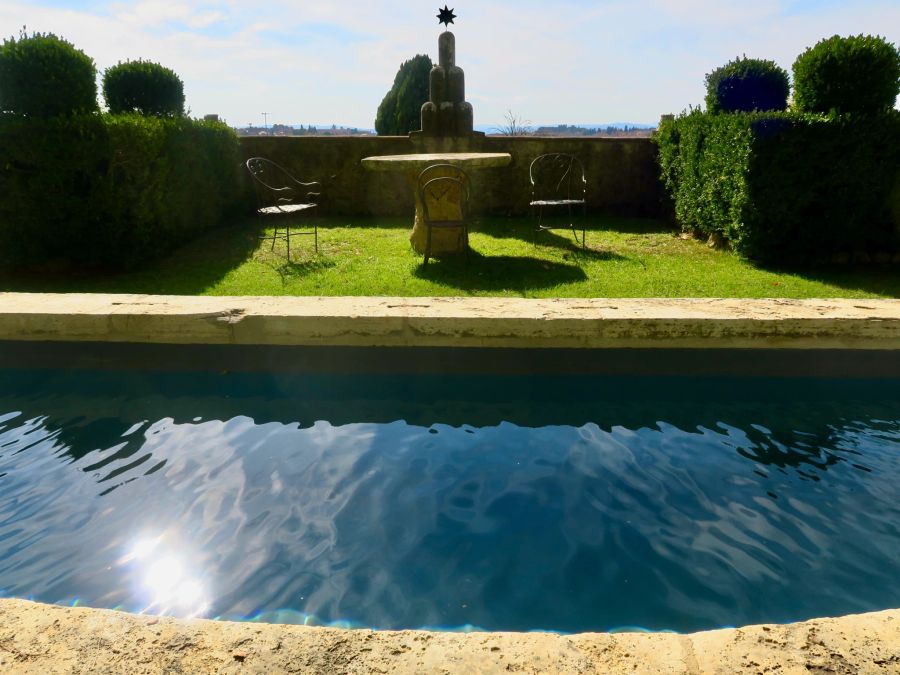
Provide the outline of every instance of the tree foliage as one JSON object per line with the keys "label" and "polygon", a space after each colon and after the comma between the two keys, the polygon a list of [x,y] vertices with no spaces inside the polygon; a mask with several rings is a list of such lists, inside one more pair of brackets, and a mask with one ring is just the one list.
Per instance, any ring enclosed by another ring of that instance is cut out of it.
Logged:
{"label": "tree foliage", "polygon": [[838,114],[855,112],[871,114],[887,113],[894,107],[900,88],[900,50],[882,37],[860,36],[841,37],[836,35],[818,43],[799,56],[793,66],[795,85],[794,105],[800,111]]}
{"label": "tree foliage", "polygon": [[149,61],[140,60],[121,63],[106,70],[103,79],[103,94],[111,113],[116,114],[136,112],[147,116],[172,117],[183,115],[185,99],[183,83],[176,73],[170,69]]}
{"label": "tree foliage", "polygon": [[6,40],[0,46],[0,111],[32,117],[53,117],[88,112],[97,111],[96,67],[93,60],[70,43],[52,34],[42,34],[36,33],[29,37],[23,31],[19,37]]}
{"label": "tree foliage", "polygon": [[742,57],[735,59],[710,73],[706,77],[707,92],[706,98],[707,110],[712,113],[727,112],[782,111],[786,109],[790,86],[787,72],[772,61]]}
{"label": "tree foliage", "polygon": [[393,86],[387,93],[378,108],[375,123],[376,132],[380,135],[405,135],[420,128],[422,105],[429,99],[429,78],[433,63],[427,55],[418,55],[402,64],[394,80]]}

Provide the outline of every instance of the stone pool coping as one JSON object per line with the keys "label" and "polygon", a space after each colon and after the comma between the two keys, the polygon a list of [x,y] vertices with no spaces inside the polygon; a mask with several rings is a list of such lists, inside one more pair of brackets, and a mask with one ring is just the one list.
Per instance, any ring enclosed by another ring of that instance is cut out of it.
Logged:
{"label": "stone pool coping", "polygon": [[900,610],[782,625],[755,626],[698,633],[690,635],[633,633],[560,635],[541,633],[441,633],[418,631],[395,632],[161,618],[98,609],[59,607],[18,600],[0,600],[0,671],[7,673],[150,673],[163,672],[276,673],[291,672],[314,673],[554,673],[718,674],[769,673],[792,674],[827,673],[834,675],[900,673]]}
{"label": "stone pool coping", "polygon": [[792,299],[555,299],[477,298],[321,297],[239,297],[0,293],[0,341],[75,341],[168,344],[351,346],[356,347],[411,347],[616,348],[846,349],[900,350],[900,300]]}

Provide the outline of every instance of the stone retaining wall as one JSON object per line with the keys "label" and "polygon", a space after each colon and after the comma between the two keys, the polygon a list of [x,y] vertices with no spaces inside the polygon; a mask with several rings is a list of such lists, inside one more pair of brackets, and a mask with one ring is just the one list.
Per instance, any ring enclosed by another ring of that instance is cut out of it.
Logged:
{"label": "stone retaining wall", "polygon": [[472,172],[474,212],[496,215],[523,215],[527,213],[530,190],[528,170],[531,160],[541,154],[560,152],[575,154],[584,162],[588,183],[587,195],[589,210],[596,213],[657,217],[668,213],[668,203],[661,183],[656,149],[651,140],[644,138],[607,139],[603,138],[511,137],[486,137],[445,148],[430,147],[428,140],[405,137],[243,137],[240,142],[246,157],[263,156],[279,163],[303,180],[321,180],[324,186],[322,213],[330,215],[410,216],[414,213],[413,195],[404,175],[365,171],[359,161],[368,156],[410,154],[440,150],[495,152],[509,152],[513,158],[510,167]]}
{"label": "stone retaining wall", "polygon": [[162,344],[341,346],[346,347],[410,347],[596,349],[824,349],[900,350],[900,300],[631,299],[414,298],[344,297],[234,297],[0,293],[0,341],[116,342]]}

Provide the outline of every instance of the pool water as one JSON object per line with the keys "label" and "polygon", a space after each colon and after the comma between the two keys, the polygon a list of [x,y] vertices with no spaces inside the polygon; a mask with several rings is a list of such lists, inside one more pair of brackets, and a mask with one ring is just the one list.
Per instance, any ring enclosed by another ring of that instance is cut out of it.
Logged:
{"label": "pool water", "polygon": [[0,369],[0,595],[166,614],[400,629],[425,627],[577,631],[638,627],[687,631],[763,622],[784,622],[900,606],[900,386],[897,380],[552,376],[338,375],[130,372]]}

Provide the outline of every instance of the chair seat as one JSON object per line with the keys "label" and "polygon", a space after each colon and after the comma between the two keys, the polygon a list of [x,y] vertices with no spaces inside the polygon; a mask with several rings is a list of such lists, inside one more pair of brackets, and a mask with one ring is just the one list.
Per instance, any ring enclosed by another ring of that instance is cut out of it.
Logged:
{"label": "chair seat", "polygon": [[267,215],[274,214],[278,214],[293,213],[313,208],[317,205],[309,202],[302,204],[290,204],[286,205],[265,207],[258,209],[258,213]]}
{"label": "chair seat", "polygon": [[530,206],[543,206],[566,205],[578,205],[585,204],[585,200],[581,199],[563,199],[559,200],[545,200],[531,201]]}

